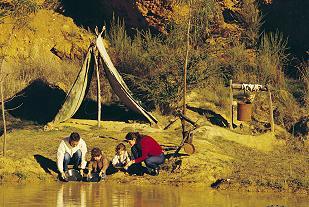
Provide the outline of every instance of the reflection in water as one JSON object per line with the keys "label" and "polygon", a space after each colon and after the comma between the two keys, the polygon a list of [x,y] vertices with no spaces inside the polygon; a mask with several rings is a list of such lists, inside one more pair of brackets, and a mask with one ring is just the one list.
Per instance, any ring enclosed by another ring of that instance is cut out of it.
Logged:
{"label": "reflection in water", "polygon": [[179,206],[180,199],[178,194],[171,190],[167,195],[166,190],[162,190],[155,188],[152,186],[147,187],[118,184],[109,185],[96,183],[64,183],[58,187],[57,194],[57,207],[68,206],[110,206],[125,207],[129,206],[142,207],[148,207]]}
{"label": "reflection in water", "polygon": [[185,188],[166,186],[139,186],[124,184],[94,183],[84,183],[72,182],[70,183],[62,183],[38,185],[31,184],[25,185],[6,186],[4,185],[0,186],[0,206],[55,206],[59,207],[66,206],[79,206],[83,207],[90,206],[103,206],[128,207],[130,206],[139,207],[192,206],[227,207],[244,207],[255,206],[259,207],[274,206],[281,206],[288,207],[292,206],[307,207],[307,196],[297,196],[290,194],[273,194],[253,193],[221,192],[204,188]]}
{"label": "reflection in water", "polygon": [[77,186],[68,185],[68,189],[67,187],[66,189],[64,184],[60,186],[57,193],[57,207],[61,207],[70,205],[74,205],[82,207],[86,207],[87,202],[86,197],[86,191],[83,185],[75,185]]}

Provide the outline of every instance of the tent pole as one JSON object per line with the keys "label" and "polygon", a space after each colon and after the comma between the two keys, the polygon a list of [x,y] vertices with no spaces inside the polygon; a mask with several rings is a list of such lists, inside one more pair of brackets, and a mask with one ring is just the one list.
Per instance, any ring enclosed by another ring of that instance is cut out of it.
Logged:
{"label": "tent pole", "polygon": [[[187,83],[187,72],[188,58],[189,54],[190,36],[191,18],[191,2],[190,0],[189,7],[190,7],[189,10],[188,27],[187,28],[187,39],[186,52],[184,68],[183,73],[183,81],[184,85],[183,92],[183,101],[182,114],[185,115],[186,115],[186,101]],[[182,125],[182,131],[183,139],[187,138],[186,137],[186,128],[185,124],[186,124],[184,119],[181,119]],[[189,141],[188,139],[187,141]]]}
{"label": "tent pole", "polygon": [[97,81],[97,96],[98,112],[98,118],[97,116],[98,122],[98,127],[100,128],[101,124],[100,126],[101,118],[101,95],[100,78],[98,63],[98,60],[96,54],[94,54],[95,64],[96,73]]}

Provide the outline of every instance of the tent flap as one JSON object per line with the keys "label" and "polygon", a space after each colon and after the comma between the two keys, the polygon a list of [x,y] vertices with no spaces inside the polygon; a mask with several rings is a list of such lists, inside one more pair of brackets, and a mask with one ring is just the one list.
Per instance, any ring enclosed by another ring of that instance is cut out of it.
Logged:
{"label": "tent flap", "polygon": [[98,35],[96,42],[96,45],[99,51],[101,57],[106,67],[105,66],[105,71],[110,84],[113,89],[114,92],[127,107],[136,112],[143,115],[150,123],[156,123],[158,122],[156,118],[150,113],[143,108],[133,97],[131,92],[126,84],[114,66],[105,48],[101,35]]}
{"label": "tent flap", "polygon": [[73,116],[79,108],[84,98],[88,91],[94,69],[93,47],[90,47],[86,56],[86,58],[80,71],[73,85],[65,99],[64,103],[52,122],[53,123],[57,123],[65,121]]}

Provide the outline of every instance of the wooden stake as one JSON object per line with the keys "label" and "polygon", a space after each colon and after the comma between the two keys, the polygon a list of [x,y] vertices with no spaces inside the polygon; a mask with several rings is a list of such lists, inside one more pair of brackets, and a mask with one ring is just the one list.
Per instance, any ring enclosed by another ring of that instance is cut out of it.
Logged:
{"label": "wooden stake", "polygon": [[274,123],[273,108],[272,101],[271,92],[269,88],[268,87],[269,102],[269,106],[270,118],[271,132],[274,133]]}
{"label": "wooden stake", "polygon": [[2,106],[1,104],[2,110],[3,126],[4,130],[3,139],[3,156],[5,156],[6,152],[6,127],[5,112],[4,100],[3,89],[3,80],[1,80],[0,92],[1,94],[1,100]]}
{"label": "wooden stake", "polygon": [[232,84],[232,80],[230,80],[229,82],[230,86],[229,84],[230,91],[229,89],[230,97],[230,129],[233,129],[233,91]]}
{"label": "wooden stake", "polygon": [[[183,80],[184,84],[183,93],[183,101],[182,114],[185,115],[186,115],[186,100],[187,82],[187,74],[188,56],[189,56],[190,36],[191,18],[191,1],[189,7],[189,11],[188,25],[187,30],[187,39],[186,52],[184,68],[183,73]],[[186,137],[186,130],[185,121],[186,120],[182,119],[182,127],[183,139],[187,138]]]}
{"label": "wooden stake", "polygon": [[98,127],[100,128],[101,124],[100,126],[101,118],[101,94],[100,79],[99,68],[98,64],[98,60],[96,54],[94,54],[95,64],[96,73],[97,81],[97,96],[98,112]]}

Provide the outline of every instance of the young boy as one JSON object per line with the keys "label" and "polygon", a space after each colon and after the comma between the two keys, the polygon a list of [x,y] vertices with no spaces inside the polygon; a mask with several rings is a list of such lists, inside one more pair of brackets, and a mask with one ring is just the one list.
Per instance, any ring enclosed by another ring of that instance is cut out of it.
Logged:
{"label": "young boy", "polygon": [[105,178],[106,174],[106,169],[108,168],[109,162],[105,155],[99,148],[96,147],[91,150],[91,160],[89,161],[88,168],[88,175],[86,176],[90,177],[91,175],[91,173],[99,173],[99,175],[101,178]]}

